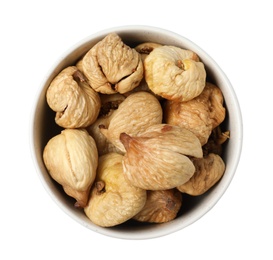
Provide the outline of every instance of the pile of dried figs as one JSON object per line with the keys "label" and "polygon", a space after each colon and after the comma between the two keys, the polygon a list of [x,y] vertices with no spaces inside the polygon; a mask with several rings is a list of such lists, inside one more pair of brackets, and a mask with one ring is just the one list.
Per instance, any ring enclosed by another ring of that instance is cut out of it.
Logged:
{"label": "pile of dried figs", "polygon": [[63,129],[48,141],[43,152],[44,163],[51,177],[62,186],[66,194],[75,199],[75,206],[81,209],[92,222],[100,226],[107,227],[118,225],[132,219],[138,222],[164,223],[174,219],[183,205],[183,196],[197,196],[203,194],[218,182],[225,172],[225,164],[221,156],[224,142],[229,138],[229,131],[222,132],[221,127],[226,115],[223,96],[219,87],[207,81],[205,66],[195,52],[178,47],[149,42],[142,43],[133,47],[126,45],[117,33],[110,33],[96,44],[79,60],[74,64],[65,68],[53,79],[46,92],[46,100],[51,109],[56,112],[55,123]]}

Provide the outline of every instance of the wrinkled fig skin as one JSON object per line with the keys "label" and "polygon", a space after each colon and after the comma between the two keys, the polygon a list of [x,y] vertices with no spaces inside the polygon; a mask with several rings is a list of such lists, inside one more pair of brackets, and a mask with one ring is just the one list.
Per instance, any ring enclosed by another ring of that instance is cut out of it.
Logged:
{"label": "wrinkled fig skin", "polygon": [[75,66],[71,66],[66,68],[62,71],[54,78],[49,87],[46,94],[47,102],[51,109],[56,112],[55,120],[58,125],[64,128],[78,128],[85,127],[93,123],[96,119],[99,113],[101,104],[99,95],[89,86],[83,74]]}
{"label": "wrinkled fig skin", "polygon": [[149,87],[154,93],[163,97],[169,100],[173,100],[188,101],[199,95],[203,90],[205,86],[206,74],[204,64],[200,62],[198,56],[193,52],[189,50],[185,50],[174,46],[167,46],[165,45],[154,49],[145,59],[144,62],[145,79]]}
{"label": "wrinkled fig skin", "polygon": [[123,173],[122,164],[123,155],[114,153],[110,153],[100,157],[96,180],[91,191],[91,196],[87,205],[84,209],[84,211],[87,216],[93,223],[103,227],[109,227],[118,225],[130,219],[140,211],[144,206],[146,202],[146,191],[142,189],[133,186],[126,180]]}
{"label": "wrinkled fig skin", "polygon": [[180,192],[188,194],[194,196],[202,195],[217,183],[223,175],[225,170],[225,164],[221,157],[216,154],[211,153],[203,158],[193,158],[192,160],[196,170],[194,174],[189,181],[182,185],[177,187]]}
{"label": "wrinkled fig skin", "polygon": [[141,54],[147,54],[147,55],[151,53],[155,48],[163,46],[162,45],[157,43],[151,42],[145,42],[140,44],[135,47],[136,51],[140,53]]}
{"label": "wrinkled fig skin", "polygon": [[103,116],[108,114],[111,110],[115,110],[118,109],[119,105],[124,101],[126,97],[124,95],[117,93],[115,94],[108,95],[106,94],[100,94],[101,102],[101,106],[100,115]]}
{"label": "wrinkled fig skin", "polygon": [[77,69],[82,73],[84,74],[83,68],[83,64],[82,66],[83,62],[82,63],[83,59],[80,59],[76,64]]}
{"label": "wrinkled fig skin", "polygon": [[86,129],[90,135],[94,138],[98,151],[99,156],[112,152],[114,152],[121,153],[119,149],[107,139],[105,135],[101,133],[101,131],[100,126],[103,125],[104,127],[108,127],[112,117],[114,116],[115,112],[115,110],[110,110],[107,115],[99,117],[96,121],[95,123],[94,123],[88,127]]}
{"label": "wrinkled fig skin", "polygon": [[172,101],[166,100],[164,108],[164,118],[166,123],[173,125],[177,125],[185,128],[193,132],[199,139],[202,145],[206,144],[211,133],[213,129],[219,125],[224,121],[225,117],[225,109],[223,105],[223,96],[221,90],[216,86],[212,84],[207,82],[206,86],[201,94],[195,98],[191,100],[186,102]]}
{"label": "wrinkled fig skin", "polygon": [[101,107],[99,116],[95,122],[91,125],[86,128],[88,132],[94,139],[96,143],[98,150],[99,157],[100,156],[106,154],[110,152],[115,152],[119,153],[121,151],[113,145],[100,130],[100,126],[104,126],[104,127],[108,128],[112,117],[113,117],[120,104],[125,100],[124,96],[118,93],[115,94],[109,95],[102,94],[100,95],[101,101],[102,106]]}
{"label": "wrinkled fig skin", "polygon": [[115,113],[112,117],[108,127],[101,125],[101,131],[103,135],[123,153],[125,153],[125,149],[123,145],[120,140],[120,134],[124,132],[131,135],[136,135],[146,130],[146,128],[152,125],[161,123],[163,115],[162,109],[160,104],[156,97],[148,92],[141,91],[132,94],[127,97],[119,106]]}
{"label": "wrinkled fig skin", "polygon": [[183,184],[189,180],[195,172],[195,168],[192,162],[187,156],[191,156],[199,158],[203,157],[201,145],[197,137],[189,131],[180,127],[163,124],[158,124],[150,127],[143,133],[138,136],[133,137],[125,133],[120,134],[120,138],[126,150],[123,161],[123,167],[126,178],[135,186],[147,190],[164,190],[173,188]]}
{"label": "wrinkled fig skin", "polygon": [[144,78],[143,78],[139,85],[131,91],[127,92],[123,94],[126,98],[127,97],[132,94],[138,92],[144,91],[149,93],[153,95],[160,101],[164,100],[163,99],[161,96],[157,95],[153,92],[152,91],[148,86]]}
{"label": "wrinkled fig skin", "polygon": [[150,42],[144,42],[146,43],[142,43],[136,46],[135,49],[137,52],[141,54],[141,58],[144,63],[145,58],[156,48],[162,46],[161,44]]}
{"label": "wrinkled fig skin", "polygon": [[92,137],[88,134],[86,130],[80,129],[65,129],[59,134],[50,139],[44,149],[43,154],[44,163],[49,173],[54,180],[63,186],[64,191],[70,196],[76,199],[76,203],[75,206],[80,207],[85,207],[89,196],[90,188],[94,181],[96,175],[96,171],[98,163],[98,155],[95,142]]}
{"label": "wrinkled fig skin", "polygon": [[152,191],[147,191],[147,198],[146,203],[142,210],[135,216],[132,218],[141,222],[158,223],[162,223],[167,222],[173,220],[176,216],[182,205],[182,194],[176,189],[170,189],[172,190]]}
{"label": "wrinkled fig skin", "polygon": [[83,70],[85,75],[88,79],[90,85],[98,92],[106,94],[112,94],[117,92],[122,93],[130,91],[138,85],[143,77],[143,65],[140,54],[134,49],[126,45],[117,34],[113,33],[108,35],[89,50],[83,58],[82,63],[80,65]]}

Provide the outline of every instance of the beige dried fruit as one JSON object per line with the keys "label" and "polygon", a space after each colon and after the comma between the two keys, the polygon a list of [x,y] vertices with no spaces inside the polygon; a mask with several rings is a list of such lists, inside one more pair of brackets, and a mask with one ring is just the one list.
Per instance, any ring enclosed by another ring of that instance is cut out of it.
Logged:
{"label": "beige dried fruit", "polygon": [[100,226],[109,227],[118,225],[130,219],[142,209],[146,201],[146,191],[142,189],[133,186],[127,182],[123,174],[122,163],[123,156],[115,153],[110,153],[100,157],[96,180],[91,191],[91,196],[87,206],[83,209],[88,218],[94,223]]}
{"label": "beige dried fruit", "polygon": [[149,93],[153,95],[160,101],[164,100],[163,99],[161,96],[155,94],[148,86],[145,80],[145,78],[143,78],[139,85],[132,90],[123,94],[123,96],[127,97],[132,94],[137,92],[144,91]]}
{"label": "beige dried fruit", "polygon": [[126,149],[126,153],[123,160],[123,165],[125,176],[134,186],[149,190],[164,190],[173,188],[183,184],[189,180],[195,172],[195,168],[192,162],[187,156],[191,156],[199,158],[203,157],[201,145],[197,137],[191,132],[186,129],[181,128],[177,126],[173,126],[165,124],[159,124],[157,125],[153,125],[144,132],[138,136],[131,136],[125,133],[120,134],[120,139]]}
{"label": "beige dried fruit", "polygon": [[213,129],[222,123],[225,118],[225,114],[226,112],[223,103],[224,99],[221,91],[218,87],[213,84],[207,82],[206,86],[201,94],[195,98],[189,101],[185,102],[177,101],[173,101],[167,100],[165,104],[164,111],[164,118],[166,123],[173,125],[177,125],[181,127],[185,128],[193,132],[199,139],[202,145],[206,144],[211,133]]}
{"label": "beige dried fruit", "polygon": [[182,185],[177,187],[180,192],[188,194],[194,196],[202,195],[217,183],[223,175],[225,170],[225,164],[221,157],[217,154],[210,153],[206,157],[202,158],[193,158],[192,160],[194,165],[196,169],[194,174],[189,181]]}
{"label": "beige dried fruit", "polygon": [[97,119],[95,123],[94,123],[88,127],[86,129],[90,135],[94,138],[98,151],[99,156],[112,152],[115,152],[120,153],[120,151],[115,145],[111,143],[101,131],[100,126],[108,127],[110,123],[111,119],[114,115],[115,114],[115,110],[111,109],[113,110],[108,111],[107,115],[102,116]]}
{"label": "beige dried fruit", "polygon": [[173,46],[168,46],[164,45],[156,48],[147,56],[144,62],[145,79],[150,89],[156,94],[170,100],[188,101],[199,95],[203,90],[205,86],[206,72],[203,63],[199,61],[199,57],[194,52]]}
{"label": "beige dried fruit", "polygon": [[83,67],[82,62],[83,64],[82,60],[84,59],[79,59],[81,60],[77,61],[76,66],[79,71],[84,74]]}
{"label": "beige dried fruit", "polygon": [[101,101],[101,105],[100,116],[104,116],[109,114],[108,113],[112,110],[114,110],[118,109],[119,105],[124,101],[126,97],[124,95],[117,93],[115,94],[108,95],[106,94],[100,94]]}
{"label": "beige dried fruit", "polygon": [[96,175],[96,171],[98,163],[98,155],[96,145],[92,137],[88,134],[86,130],[80,129],[65,129],[59,134],[50,139],[46,145],[43,152],[43,159],[46,167],[49,173],[54,180],[63,186],[64,191],[70,196],[76,199],[76,203],[75,206],[80,207],[86,206],[88,199],[91,186],[93,183]]}
{"label": "beige dried fruit", "polygon": [[126,98],[127,97],[133,93],[143,91],[145,91],[156,96],[149,88],[145,80],[146,79],[142,79],[142,80],[139,85],[132,90],[123,94]]}
{"label": "beige dried fruit", "polygon": [[141,54],[142,61],[144,61],[147,56],[156,48],[162,46],[162,45],[157,43],[151,42],[144,42],[146,43],[142,43],[136,46],[135,49],[137,52]]}
{"label": "beige dried fruit", "polygon": [[182,194],[176,189],[169,190],[163,190],[151,191],[147,191],[147,198],[146,203],[142,210],[135,216],[132,218],[140,222],[161,223],[170,221],[174,219],[179,211],[182,205]]}
{"label": "beige dried fruit", "polygon": [[141,54],[150,54],[154,49],[162,46],[163,45],[158,43],[152,42],[144,42],[139,44],[135,47],[136,51],[140,53]]}
{"label": "beige dried fruit", "polygon": [[130,91],[138,85],[143,77],[143,64],[139,53],[134,49],[126,45],[116,33],[110,33],[89,50],[83,58],[82,62],[82,66],[84,73],[88,79],[91,86],[98,92],[106,94],[112,94],[117,92],[122,93]]}
{"label": "beige dried fruit", "polygon": [[117,148],[106,138],[104,134],[102,134],[100,130],[100,126],[102,126],[108,128],[111,120],[115,113],[115,110],[118,109],[119,105],[125,100],[124,96],[118,93],[110,95],[102,94],[100,96],[102,105],[98,119],[91,125],[86,128],[86,129],[89,133],[94,139],[96,143],[98,150],[99,157],[100,155],[106,154],[110,152],[120,152],[118,148]]}
{"label": "beige dried fruit", "polygon": [[101,131],[109,141],[117,147],[121,152],[125,153],[125,149],[123,145],[120,140],[120,134],[124,132],[131,135],[136,135],[146,130],[146,128],[152,125],[161,123],[163,115],[161,106],[159,102],[154,95],[150,94],[147,92],[142,91],[131,94],[127,97],[119,106],[112,117],[108,127],[101,125]]}
{"label": "beige dried fruit", "polygon": [[96,119],[99,113],[100,107],[100,99],[98,93],[93,90],[88,84],[83,74],[74,66],[69,66],[63,70],[54,78],[49,87],[46,94],[47,102],[51,109],[56,112],[55,120],[58,125],[65,128],[78,128],[85,127],[93,123]]}

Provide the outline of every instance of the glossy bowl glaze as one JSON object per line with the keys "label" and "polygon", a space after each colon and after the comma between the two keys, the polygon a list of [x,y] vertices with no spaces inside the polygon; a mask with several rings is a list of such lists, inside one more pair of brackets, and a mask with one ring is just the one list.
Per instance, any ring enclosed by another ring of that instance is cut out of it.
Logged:
{"label": "glossy bowl glaze", "polygon": [[[122,26],[124,27],[111,28],[91,35],[78,43],[61,55],[46,75],[40,86],[34,105],[31,126],[31,149],[33,160],[40,178],[45,188],[55,202],[59,207],[76,221],[91,230],[112,237],[127,239],[148,239],[163,236],[180,230],[195,222],[210,210],[224,194],[230,183],[235,173],[240,157],[242,145],[242,139],[243,133],[241,112],[238,101],[232,85],[225,74],[213,59],[203,50],[195,44],[183,36],[167,30],[159,28],[147,26]],[[230,140],[225,144],[223,158],[226,164],[226,171],[220,182],[203,195],[196,197],[189,196],[184,199],[183,206],[176,219],[170,222],[162,224],[142,224],[131,221],[115,227],[109,228],[100,227],[92,223],[85,215],[82,211],[74,207],[74,200],[70,199],[63,191],[62,187],[52,180],[47,171],[43,162],[42,155],[43,149],[49,139],[56,134],[60,133],[61,129],[57,127],[54,120],[55,114],[48,106],[46,100],[46,91],[53,78],[64,68],[75,63],[81,57],[95,44],[111,32],[116,32],[126,44],[133,47],[140,43],[147,42],[155,42],[163,44],[176,46],[191,50],[197,53],[201,60],[205,65],[209,81],[220,87],[224,96],[227,113],[224,125],[225,129],[230,131]]]}

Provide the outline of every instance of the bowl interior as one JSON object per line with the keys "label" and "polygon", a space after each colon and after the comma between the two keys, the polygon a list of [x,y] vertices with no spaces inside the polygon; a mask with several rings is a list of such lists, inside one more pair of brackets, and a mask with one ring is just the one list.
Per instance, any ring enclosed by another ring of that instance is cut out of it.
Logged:
{"label": "bowl interior", "polygon": [[[54,65],[45,77],[40,89],[34,109],[32,131],[32,147],[35,165],[44,186],[55,202],[69,215],[81,224],[92,230],[102,234],[114,237],[130,239],[138,239],[151,238],[169,234],[185,227],[194,222],[201,217],[212,208],[221,197],[227,188],[235,172],[240,157],[242,142],[242,120],[239,105],[233,89],[229,81],[223,72],[212,58],[199,47],[187,39],[175,33],[158,28],[143,26],[126,26],[124,27],[114,28],[94,34],[78,43],[65,53],[61,57]],[[157,42],[163,44],[176,46],[191,50],[197,53],[204,64],[206,68],[208,81],[214,83],[221,88],[224,96],[227,115],[223,126],[223,130],[230,130],[231,135],[228,141],[225,145],[223,157],[226,164],[226,171],[220,182],[205,194],[197,197],[183,196],[183,205],[177,218],[170,222],[162,224],[141,224],[131,221],[115,227],[109,228],[104,228],[94,225],[85,215],[81,210],[74,208],[74,200],[65,195],[61,186],[57,184],[50,178],[43,162],[42,155],[43,149],[50,138],[59,133],[62,129],[56,125],[54,120],[55,114],[47,105],[45,96],[47,88],[52,80],[61,70],[70,65],[74,64],[95,44],[110,32],[114,32],[118,33],[125,43],[133,47],[140,43],[147,42]]]}

